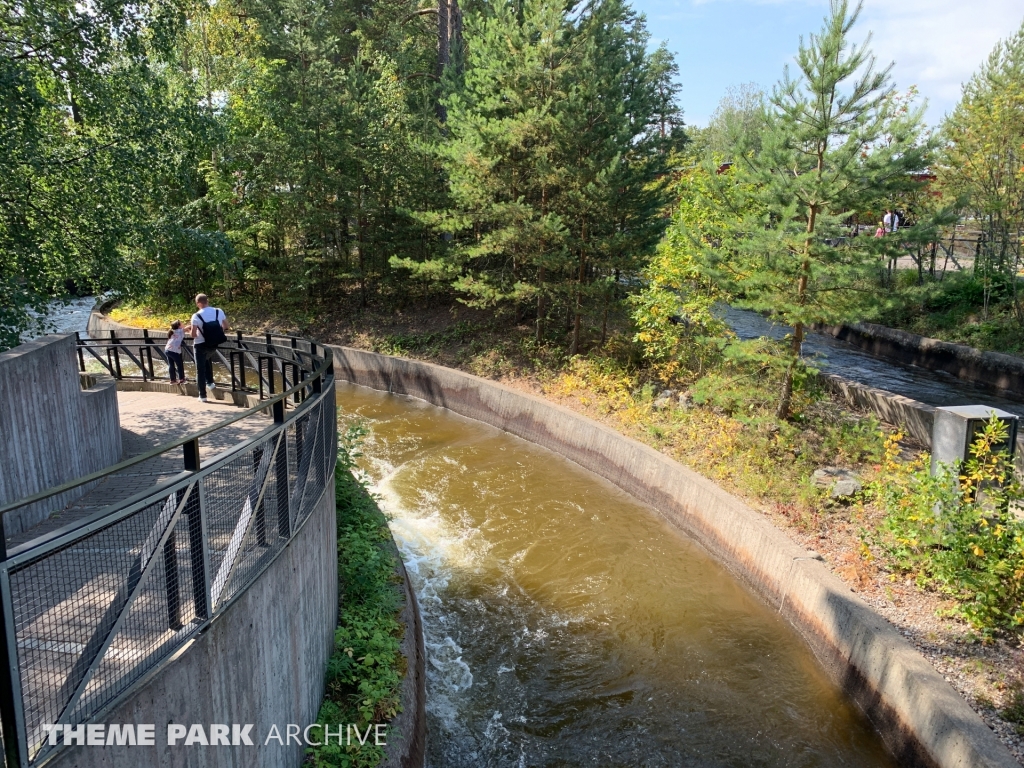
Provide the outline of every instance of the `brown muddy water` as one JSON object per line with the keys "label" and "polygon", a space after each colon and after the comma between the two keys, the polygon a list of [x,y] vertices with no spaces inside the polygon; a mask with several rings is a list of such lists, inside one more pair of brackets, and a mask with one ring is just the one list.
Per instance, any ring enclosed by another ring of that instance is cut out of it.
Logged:
{"label": "brown muddy water", "polygon": [[875,767],[895,765],[863,716],[823,674],[795,631],[697,546],[651,510],[602,479],[544,448],[414,399],[339,384],[340,422],[362,421],[368,430],[359,462],[387,513],[422,609],[427,652],[428,764],[432,768],[479,768],[501,766]]}

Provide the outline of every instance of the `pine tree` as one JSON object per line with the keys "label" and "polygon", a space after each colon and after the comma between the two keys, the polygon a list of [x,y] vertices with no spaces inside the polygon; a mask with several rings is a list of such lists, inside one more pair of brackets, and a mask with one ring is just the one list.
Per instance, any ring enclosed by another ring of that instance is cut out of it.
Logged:
{"label": "pine tree", "polygon": [[482,307],[510,306],[519,314],[528,303],[535,304],[537,340],[545,335],[546,322],[557,308],[571,321],[570,352],[580,351],[583,313],[610,301],[616,271],[632,268],[652,250],[665,226],[660,211],[665,202],[664,179],[666,148],[681,137],[671,58],[664,49],[648,54],[645,23],[619,0],[600,0],[572,19],[563,4],[547,0],[492,4],[466,16],[463,69],[448,72],[449,93],[445,100],[447,139],[439,148],[449,179],[452,207],[421,216],[439,231],[453,236],[448,251],[432,261],[393,260],[422,278],[450,280],[468,305]]}
{"label": "pine tree", "polygon": [[719,247],[705,251],[707,269],[741,306],[769,313],[793,328],[786,372],[777,410],[778,418],[789,417],[795,368],[800,364],[805,328],[813,324],[854,319],[876,300],[870,276],[896,243],[896,238],[850,237],[849,220],[854,213],[872,209],[877,201],[895,197],[918,184],[910,174],[924,170],[932,144],[922,138],[922,109],[904,109],[890,80],[890,66],[879,70],[866,42],[859,46],[850,43],[850,33],[860,11],[860,4],[852,12],[846,0],[833,0],[823,28],[799,47],[796,78],[787,70],[770,97],[758,151],[738,145],[735,173],[726,175],[727,182],[752,191],[740,208],[744,211]]}

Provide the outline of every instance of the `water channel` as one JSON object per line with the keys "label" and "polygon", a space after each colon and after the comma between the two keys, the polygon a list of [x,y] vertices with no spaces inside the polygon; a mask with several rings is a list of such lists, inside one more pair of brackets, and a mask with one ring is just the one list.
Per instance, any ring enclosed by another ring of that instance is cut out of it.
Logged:
{"label": "water channel", "polygon": [[[961,380],[949,373],[905,365],[883,358],[875,357],[851,344],[821,333],[807,333],[802,350],[810,363],[824,372],[836,374],[850,380],[899,394],[931,405],[942,406],[975,404],[990,405],[1024,416],[1024,402],[1011,394]],[[768,336],[781,339],[792,330],[786,326],[776,324],[757,313],[722,305],[719,310],[720,314],[742,340]]]}
{"label": "water channel", "polygon": [[605,481],[553,453],[495,429],[412,399],[342,384],[338,396],[342,422],[359,419],[370,429],[360,463],[386,510],[422,608],[428,653],[428,764],[434,768],[482,768],[486,766],[823,766],[893,766],[869,724],[826,678],[796,633],[774,612],[751,595],[699,548],[657,515]]}

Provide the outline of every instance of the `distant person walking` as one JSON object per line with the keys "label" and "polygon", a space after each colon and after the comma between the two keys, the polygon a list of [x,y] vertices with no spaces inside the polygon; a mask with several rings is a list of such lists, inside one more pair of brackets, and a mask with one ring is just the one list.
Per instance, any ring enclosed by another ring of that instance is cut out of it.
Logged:
{"label": "distant person walking", "polygon": [[882,238],[885,234],[886,230],[884,221],[879,222],[874,236],[877,238]]}
{"label": "distant person walking", "polygon": [[182,346],[185,331],[182,327],[180,320],[176,320],[171,323],[165,347],[165,353],[168,363],[170,383],[175,384],[185,384],[185,379],[183,361]]}
{"label": "distant person walking", "polygon": [[218,346],[227,341],[225,333],[229,328],[226,316],[221,309],[209,306],[208,295],[200,293],[195,298],[197,312],[191,317],[191,335],[194,340],[194,348],[197,372],[196,379],[199,391],[199,402],[207,402],[207,387],[215,389],[216,385],[213,378],[212,357]]}
{"label": "distant person walking", "polygon": [[900,220],[898,213],[894,210],[889,210],[887,209],[883,218],[883,227],[887,233],[895,233],[898,229]]}

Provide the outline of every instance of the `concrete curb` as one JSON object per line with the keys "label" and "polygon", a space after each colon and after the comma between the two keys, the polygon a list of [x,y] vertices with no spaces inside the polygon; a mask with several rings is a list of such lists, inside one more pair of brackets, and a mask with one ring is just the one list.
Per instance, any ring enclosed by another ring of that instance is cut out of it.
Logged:
{"label": "concrete curb", "polygon": [[852,406],[871,411],[883,421],[889,424],[901,427],[912,437],[923,445],[930,447],[935,407],[888,391],[857,383],[832,374],[818,374],[827,389],[841,397]]}
{"label": "concrete curb", "polygon": [[[402,711],[390,722],[389,744],[385,751],[385,758],[379,768],[421,768],[425,765],[426,753],[426,730],[425,651],[421,617],[417,600],[399,552],[392,538],[391,543],[397,562],[396,570],[402,581],[404,602],[400,619],[407,629],[400,648],[407,661],[407,670],[401,686]],[[391,740],[396,733],[397,739]]]}
{"label": "concrete curb", "polygon": [[555,451],[607,479],[659,512],[706,548],[797,628],[833,680],[863,708],[893,753],[903,765],[942,768],[1019,768],[1017,762],[982,720],[909,643],[827,569],[816,554],[802,549],[755,511],[709,481],[654,450],[571,411],[541,399],[464,373],[423,362],[334,346],[336,377],[370,388],[412,396],[491,425]]}
{"label": "concrete curb", "polygon": [[878,356],[931,370],[944,371],[964,380],[1024,394],[1024,358],[995,352],[985,352],[969,346],[947,342],[872,323],[856,323],[848,325],[821,326],[816,329]]}

